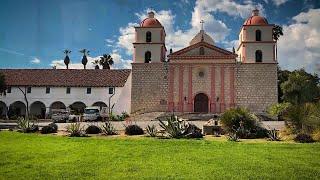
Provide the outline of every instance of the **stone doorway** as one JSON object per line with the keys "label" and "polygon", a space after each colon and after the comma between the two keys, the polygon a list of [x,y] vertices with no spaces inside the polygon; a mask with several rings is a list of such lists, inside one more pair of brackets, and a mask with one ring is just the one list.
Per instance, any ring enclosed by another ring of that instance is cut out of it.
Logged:
{"label": "stone doorway", "polygon": [[208,102],[209,100],[207,95],[203,93],[200,93],[196,95],[194,99],[194,112],[208,113],[208,104],[209,104]]}

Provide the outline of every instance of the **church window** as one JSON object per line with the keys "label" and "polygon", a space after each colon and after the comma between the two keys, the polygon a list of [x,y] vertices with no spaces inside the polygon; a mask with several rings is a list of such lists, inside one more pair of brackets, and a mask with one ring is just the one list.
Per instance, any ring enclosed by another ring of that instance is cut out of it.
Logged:
{"label": "church window", "polygon": [[262,62],[262,51],[261,50],[257,50],[255,53],[255,61],[258,62]]}
{"label": "church window", "polygon": [[261,41],[261,31],[260,30],[256,30],[256,41]]}
{"label": "church window", "polygon": [[201,55],[204,55],[205,54],[204,49],[204,47],[200,47],[199,52],[200,50],[199,54]]}
{"label": "church window", "polygon": [[150,31],[149,31],[147,32],[146,33],[146,42],[151,42],[151,37],[152,35]]}
{"label": "church window", "polygon": [[149,51],[148,50],[145,54],[145,63],[150,63],[151,61],[151,52]]}
{"label": "church window", "polygon": [[27,93],[31,93],[31,87],[27,87]]}
{"label": "church window", "polygon": [[199,77],[204,77],[204,72],[202,71],[199,72]]}

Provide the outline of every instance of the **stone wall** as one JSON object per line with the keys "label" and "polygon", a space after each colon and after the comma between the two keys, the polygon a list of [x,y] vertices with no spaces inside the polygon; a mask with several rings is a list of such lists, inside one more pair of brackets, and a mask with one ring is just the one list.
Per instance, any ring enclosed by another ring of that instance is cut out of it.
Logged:
{"label": "stone wall", "polygon": [[132,77],[131,108],[131,113],[140,112],[165,111],[167,111],[168,85],[168,69],[166,63],[132,63]]}
{"label": "stone wall", "polygon": [[277,99],[278,94],[277,89],[277,64],[240,64],[236,69],[236,82],[235,86],[236,90],[236,105],[246,107],[255,112],[262,112],[266,110],[266,108],[272,104],[277,103]]}

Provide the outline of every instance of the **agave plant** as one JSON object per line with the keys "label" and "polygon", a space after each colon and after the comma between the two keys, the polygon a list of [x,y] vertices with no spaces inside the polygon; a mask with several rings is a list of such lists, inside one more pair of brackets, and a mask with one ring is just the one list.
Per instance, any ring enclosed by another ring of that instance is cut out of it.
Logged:
{"label": "agave plant", "polygon": [[170,118],[167,118],[167,123],[161,120],[159,120],[160,124],[159,124],[161,128],[163,128],[166,133],[167,133],[169,137],[174,138],[180,138],[184,136],[186,129],[185,124],[181,122],[180,123],[176,117],[172,115]]}
{"label": "agave plant", "polygon": [[154,124],[150,126],[149,124],[146,128],[146,130],[147,134],[152,137],[156,137],[157,135],[157,129],[155,125]]}
{"label": "agave plant", "polygon": [[104,126],[102,126],[102,130],[104,134],[105,133],[107,135],[117,135],[116,129],[115,129],[113,125],[110,121],[106,121]]}
{"label": "agave plant", "polygon": [[69,58],[68,54],[72,53],[71,52],[71,51],[67,49],[65,50],[64,51],[65,56],[66,55],[64,59],[64,63],[65,63],[67,69],[69,69],[70,58]]}
{"label": "agave plant", "polygon": [[85,127],[81,126],[80,122],[74,122],[76,123],[71,123],[71,124],[67,126],[67,132],[71,133],[68,135],[71,137],[80,137],[84,135],[84,128]]}
{"label": "agave plant", "polygon": [[87,61],[88,63],[87,55],[89,55],[89,52],[91,52],[86,49],[82,49],[81,51],[80,49],[80,53],[83,53],[82,62],[83,66],[84,64],[84,69],[86,69]]}
{"label": "agave plant", "polygon": [[270,129],[269,131],[268,129],[268,134],[269,140],[274,141],[280,141],[280,138],[277,130],[275,129]]}

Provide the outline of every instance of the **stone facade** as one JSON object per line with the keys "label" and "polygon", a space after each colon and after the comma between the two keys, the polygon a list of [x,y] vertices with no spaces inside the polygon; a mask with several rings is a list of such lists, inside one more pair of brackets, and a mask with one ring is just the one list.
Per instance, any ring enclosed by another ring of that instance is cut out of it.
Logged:
{"label": "stone facade", "polygon": [[236,72],[236,87],[235,85],[236,93],[236,102],[237,106],[246,107],[251,110],[257,112],[261,112],[265,111],[267,107],[277,102],[278,98],[277,85],[277,64],[273,63],[274,64],[242,64],[237,67]]}
{"label": "stone facade", "polygon": [[131,101],[131,113],[140,112],[165,111],[167,110],[168,74],[168,70],[167,63],[132,63],[132,78]]}
{"label": "stone facade", "polygon": [[274,25],[268,23],[266,19],[259,16],[258,10],[254,10],[252,15],[245,23],[242,27],[239,36],[239,47],[232,52],[215,46],[214,40],[202,29],[191,41],[188,46],[178,51],[169,53],[166,63],[164,56],[166,51],[165,42],[165,33],[164,28],[159,21],[154,18],[154,13],[149,13],[149,17],[141,22],[140,27],[136,27],[136,40],[134,44],[134,61],[132,64],[132,91],[131,106],[132,112],[170,111],[183,112],[198,112],[223,113],[226,109],[238,106],[245,107],[256,112],[264,112],[268,106],[277,102],[277,78],[276,41],[273,40],[272,31]]}

